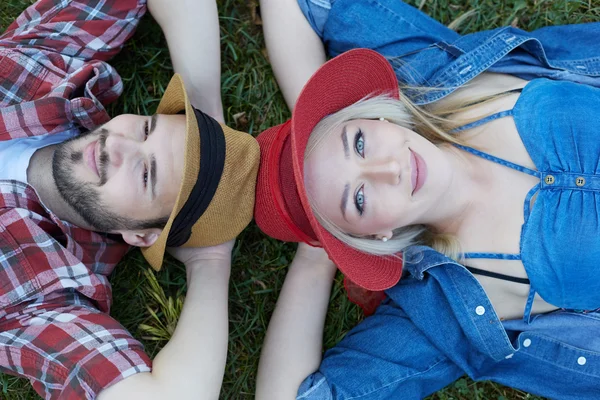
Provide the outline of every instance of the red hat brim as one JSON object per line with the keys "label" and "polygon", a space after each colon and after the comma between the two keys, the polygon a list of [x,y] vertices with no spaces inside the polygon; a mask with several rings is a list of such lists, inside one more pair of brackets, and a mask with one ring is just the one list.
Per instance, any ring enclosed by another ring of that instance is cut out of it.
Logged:
{"label": "red hat brim", "polygon": [[[291,126],[281,125],[261,133],[257,139],[261,147],[261,164],[259,172],[255,218],[260,228],[269,235],[284,240],[303,241],[313,245],[317,239],[343,274],[356,284],[368,290],[379,291],[392,287],[399,281],[402,271],[402,261],[399,255],[381,256],[361,252],[341,242],[322,227],[313,214],[308,199],[304,182],[304,154],[308,140],[314,128],[323,118],[344,108],[366,97],[383,94],[399,99],[398,81],[393,69],[387,60],[377,52],[366,49],[353,49],[326,62],[308,81],[299,96],[292,115]],[[301,204],[302,211],[297,206],[293,209],[277,206],[278,198],[287,199],[289,204]],[[312,229],[301,228],[295,223],[293,228],[287,225],[293,220],[308,221]],[[274,150],[273,144],[291,140],[287,146]],[[293,190],[283,188],[292,178],[295,184]],[[279,183],[274,183],[273,174],[279,175]],[[292,161],[290,169],[289,156]]]}

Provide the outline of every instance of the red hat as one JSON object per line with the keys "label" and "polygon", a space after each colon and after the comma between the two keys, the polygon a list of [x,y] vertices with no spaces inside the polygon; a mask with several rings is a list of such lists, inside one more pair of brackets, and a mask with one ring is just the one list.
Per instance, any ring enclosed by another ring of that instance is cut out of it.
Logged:
{"label": "red hat", "polygon": [[261,157],[256,192],[255,219],[259,227],[268,235],[283,241],[305,242],[314,246],[321,245],[338,268],[355,284],[372,291],[380,291],[393,286],[399,281],[402,270],[402,260],[397,256],[382,256],[365,253],[350,247],[337,239],[322,227],[312,213],[304,183],[304,153],[309,138],[315,126],[324,118],[368,96],[383,94],[399,99],[398,81],[393,69],[386,59],[375,51],[364,49],[354,49],[332,59],[320,67],[305,85],[298,99],[290,121],[264,131],[257,137],[261,150]]}

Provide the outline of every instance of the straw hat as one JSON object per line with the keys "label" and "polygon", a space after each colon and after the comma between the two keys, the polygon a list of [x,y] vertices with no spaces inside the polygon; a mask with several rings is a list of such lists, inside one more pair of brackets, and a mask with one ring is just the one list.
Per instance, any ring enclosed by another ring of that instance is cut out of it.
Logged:
{"label": "straw hat", "polygon": [[354,49],[326,62],[307,82],[297,100],[291,121],[264,131],[257,137],[261,150],[261,160],[256,191],[255,221],[266,234],[281,240],[301,242],[322,246],[339,269],[355,284],[372,291],[380,291],[393,286],[399,281],[402,271],[402,260],[398,257],[387,257],[368,254],[347,246],[329,233],[319,224],[310,207],[304,183],[304,153],[309,138],[315,126],[325,117],[371,95],[386,94],[398,100],[399,94],[398,82],[394,71],[386,59],[376,52],[365,49]]}
{"label": "straw hat", "polygon": [[259,147],[255,139],[249,134],[237,131],[219,123],[207,115],[192,107],[187,96],[182,77],[176,73],[171,80],[156,111],[160,114],[173,114],[186,113],[186,133],[184,161],[184,175],[174,208],[163,231],[153,245],[142,249],[142,254],[155,270],[161,269],[166,246],[199,247],[216,245],[235,238],[252,220],[255,195],[255,186],[259,160]]}

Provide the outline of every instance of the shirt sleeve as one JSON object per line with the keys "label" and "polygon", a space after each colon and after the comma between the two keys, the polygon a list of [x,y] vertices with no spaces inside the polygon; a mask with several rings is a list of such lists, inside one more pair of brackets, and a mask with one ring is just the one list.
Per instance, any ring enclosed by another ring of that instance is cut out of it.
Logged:
{"label": "shirt sleeve", "polygon": [[134,374],[151,371],[151,361],[145,353],[142,345],[122,326],[107,314],[99,311],[83,297],[66,290],[62,292],[56,292],[42,300],[14,308],[0,320],[0,370],[28,378],[36,391],[43,399],[58,398],[66,400],[85,399],[94,399],[101,390]]}
{"label": "shirt sleeve", "polygon": [[381,305],[373,316],[369,317],[349,332],[339,344],[326,352],[319,370],[307,378],[301,385],[296,399],[309,400],[342,399],[378,399],[387,398],[420,399],[439,390],[462,376],[464,372],[441,352],[425,337],[400,308],[388,299]]}
{"label": "shirt sleeve", "polygon": [[107,61],[119,52],[128,38],[133,34],[138,23],[146,9],[146,0],[77,0],[63,1],[41,0],[30,6],[22,13],[17,18],[0,37],[0,48],[31,48],[58,53],[64,56],[73,57],[85,61],[96,60]]}
{"label": "shirt sleeve", "polygon": [[330,1],[312,0],[298,0],[299,5],[308,21],[324,43],[329,56],[335,56],[354,48],[368,48],[383,54],[392,63],[400,81],[411,86],[429,86],[428,82],[440,70],[456,59],[462,52],[450,45],[462,36],[417,9],[398,0],[371,0],[363,1],[341,0]]}
{"label": "shirt sleeve", "polygon": [[128,38],[132,35],[146,9],[145,0],[76,0],[66,1],[40,0],[26,9],[8,28],[0,37],[0,141],[59,132],[77,127],[92,129],[108,121],[109,117],[104,107],[117,99],[123,89],[123,83],[119,75],[106,61],[119,52]]}

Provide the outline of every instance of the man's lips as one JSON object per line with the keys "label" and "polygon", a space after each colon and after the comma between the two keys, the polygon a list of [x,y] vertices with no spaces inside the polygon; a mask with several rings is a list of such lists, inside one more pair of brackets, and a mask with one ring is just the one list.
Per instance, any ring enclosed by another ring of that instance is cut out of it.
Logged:
{"label": "man's lips", "polygon": [[84,152],[85,161],[91,171],[92,171],[99,177],[100,177],[98,168],[97,163],[97,151],[98,139],[88,144],[85,149]]}

